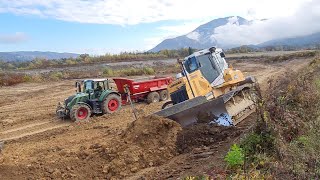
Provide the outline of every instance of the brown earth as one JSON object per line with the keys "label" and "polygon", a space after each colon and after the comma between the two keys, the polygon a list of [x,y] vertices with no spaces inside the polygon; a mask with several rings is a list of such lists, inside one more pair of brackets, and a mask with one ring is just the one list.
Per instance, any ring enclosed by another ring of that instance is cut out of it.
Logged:
{"label": "brown earth", "polygon": [[[166,119],[148,115],[153,113],[160,109],[162,102],[149,105],[141,103],[136,105],[139,117],[136,122],[129,106],[124,107],[114,115],[93,116],[90,122],[79,124],[71,123],[67,121],[58,120],[55,116],[55,110],[57,102],[74,93],[73,81],[56,82],[21,84],[16,86],[0,88],[0,141],[5,139],[5,144],[0,156],[0,179],[53,179],[58,178],[71,179],[175,179],[189,175],[194,175],[206,173],[218,178],[222,178],[226,176],[225,165],[223,159],[231,144],[238,141],[240,137],[250,130],[255,121],[255,115],[250,116],[236,127],[218,127],[206,125],[198,125],[181,130],[180,126],[174,122]],[[266,91],[268,86],[267,79],[285,75],[286,70],[296,70],[308,64],[311,59],[298,59],[274,64],[265,64],[251,61],[238,63],[234,61],[233,65],[249,75],[256,76],[263,90]]]}

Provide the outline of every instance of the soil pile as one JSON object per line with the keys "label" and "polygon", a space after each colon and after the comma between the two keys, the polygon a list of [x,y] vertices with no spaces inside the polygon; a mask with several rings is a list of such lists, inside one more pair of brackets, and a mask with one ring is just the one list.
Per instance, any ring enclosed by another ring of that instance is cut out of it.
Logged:
{"label": "soil pile", "polygon": [[103,168],[103,172],[106,176],[106,178],[114,177],[121,178],[136,172],[141,169],[154,166],[159,166],[178,154],[176,144],[177,135],[181,130],[181,126],[175,122],[158,116],[148,116],[139,119],[131,123],[126,130],[123,131],[120,139],[112,143],[112,146],[102,146],[98,144],[91,146],[90,149],[96,152],[99,152],[99,156],[107,160]]}
{"label": "soil pile", "polygon": [[187,127],[184,128],[183,131],[179,132],[177,139],[177,145],[179,153],[184,153],[192,151],[195,148],[214,145],[216,142],[220,142],[227,139],[228,138],[236,137],[240,135],[242,131],[234,127],[219,126],[219,125],[203,123],[200,123]]}

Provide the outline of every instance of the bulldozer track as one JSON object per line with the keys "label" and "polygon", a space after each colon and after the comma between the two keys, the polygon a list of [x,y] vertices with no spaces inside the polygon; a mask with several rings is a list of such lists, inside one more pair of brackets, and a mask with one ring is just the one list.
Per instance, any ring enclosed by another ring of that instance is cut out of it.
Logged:
{"label": "bulldozer track", "polygon": [[256,108],[258,99],[258,93],[256,87],[253,87],[249,89],[247,88],[243,88],[240,90],[232,94],[232,96],[228,97],[227,101],[225,101],[226,106],[227,110],[230,114],[232,116],[233,124],[234,125],[236,125],[247,118],[250,115],[256,111]]}

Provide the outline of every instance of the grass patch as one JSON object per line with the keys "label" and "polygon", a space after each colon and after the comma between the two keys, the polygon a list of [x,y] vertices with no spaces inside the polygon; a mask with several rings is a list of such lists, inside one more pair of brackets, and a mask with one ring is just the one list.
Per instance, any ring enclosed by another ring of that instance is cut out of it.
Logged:
{"label": "grass patch", "polygon": [[304,52],[299,52],[288,54],[281,55],[275,56],[270,56],[266,57],[267,59],[263,61],[267,63],[272,63],[281,62],[294,59],[297,58],[311,58],[316,56],[317,55],[317,51],[302,51]]}

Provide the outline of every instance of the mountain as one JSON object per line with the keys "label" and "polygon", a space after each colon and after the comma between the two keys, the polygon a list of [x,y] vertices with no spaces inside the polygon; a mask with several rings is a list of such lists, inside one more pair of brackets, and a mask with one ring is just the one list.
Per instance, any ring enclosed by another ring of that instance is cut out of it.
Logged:
{"label": "mountain", "polygon": [[290,38],[277,39],[268,41],[260,44],[256,45],[256,47],[260,47],[275,46],[288,46],[301,48],[302,47],[319,46],[320,44],[320,32],[318,33],[317,33],[309,35],[296,37]]}
{"label": "mountain", "polygon": [[20,51],[16,52],[0,52],[0,60],[7,61],[30,61],[36,58],[42,58],[50,60],[52,59],[71,58],[69,57],[75,58],[79,56],[79,54],[71,53],[65,53],[49,52],[31,51]]}
{"label": "mountain", "polygon": [[[215,28],[225,25],[229,23],[240,25],[245,25],[251,23],[249,21],[241,17],[237,16],[234,17],[232,16],[229,17],[221,18],[213,20],[205,24],[201,25],[197,28],[191,32],[185,35],[179,36],[175,38],[167,39],[163,41],[155,47],[149,51],[153,52],[157,52],[164,49],[176,49],[190,47],[200,49],[205,48],[216,45],[218,43],[212,36],[214,33]],[[223,48],[223,45],[218,45]]]}

